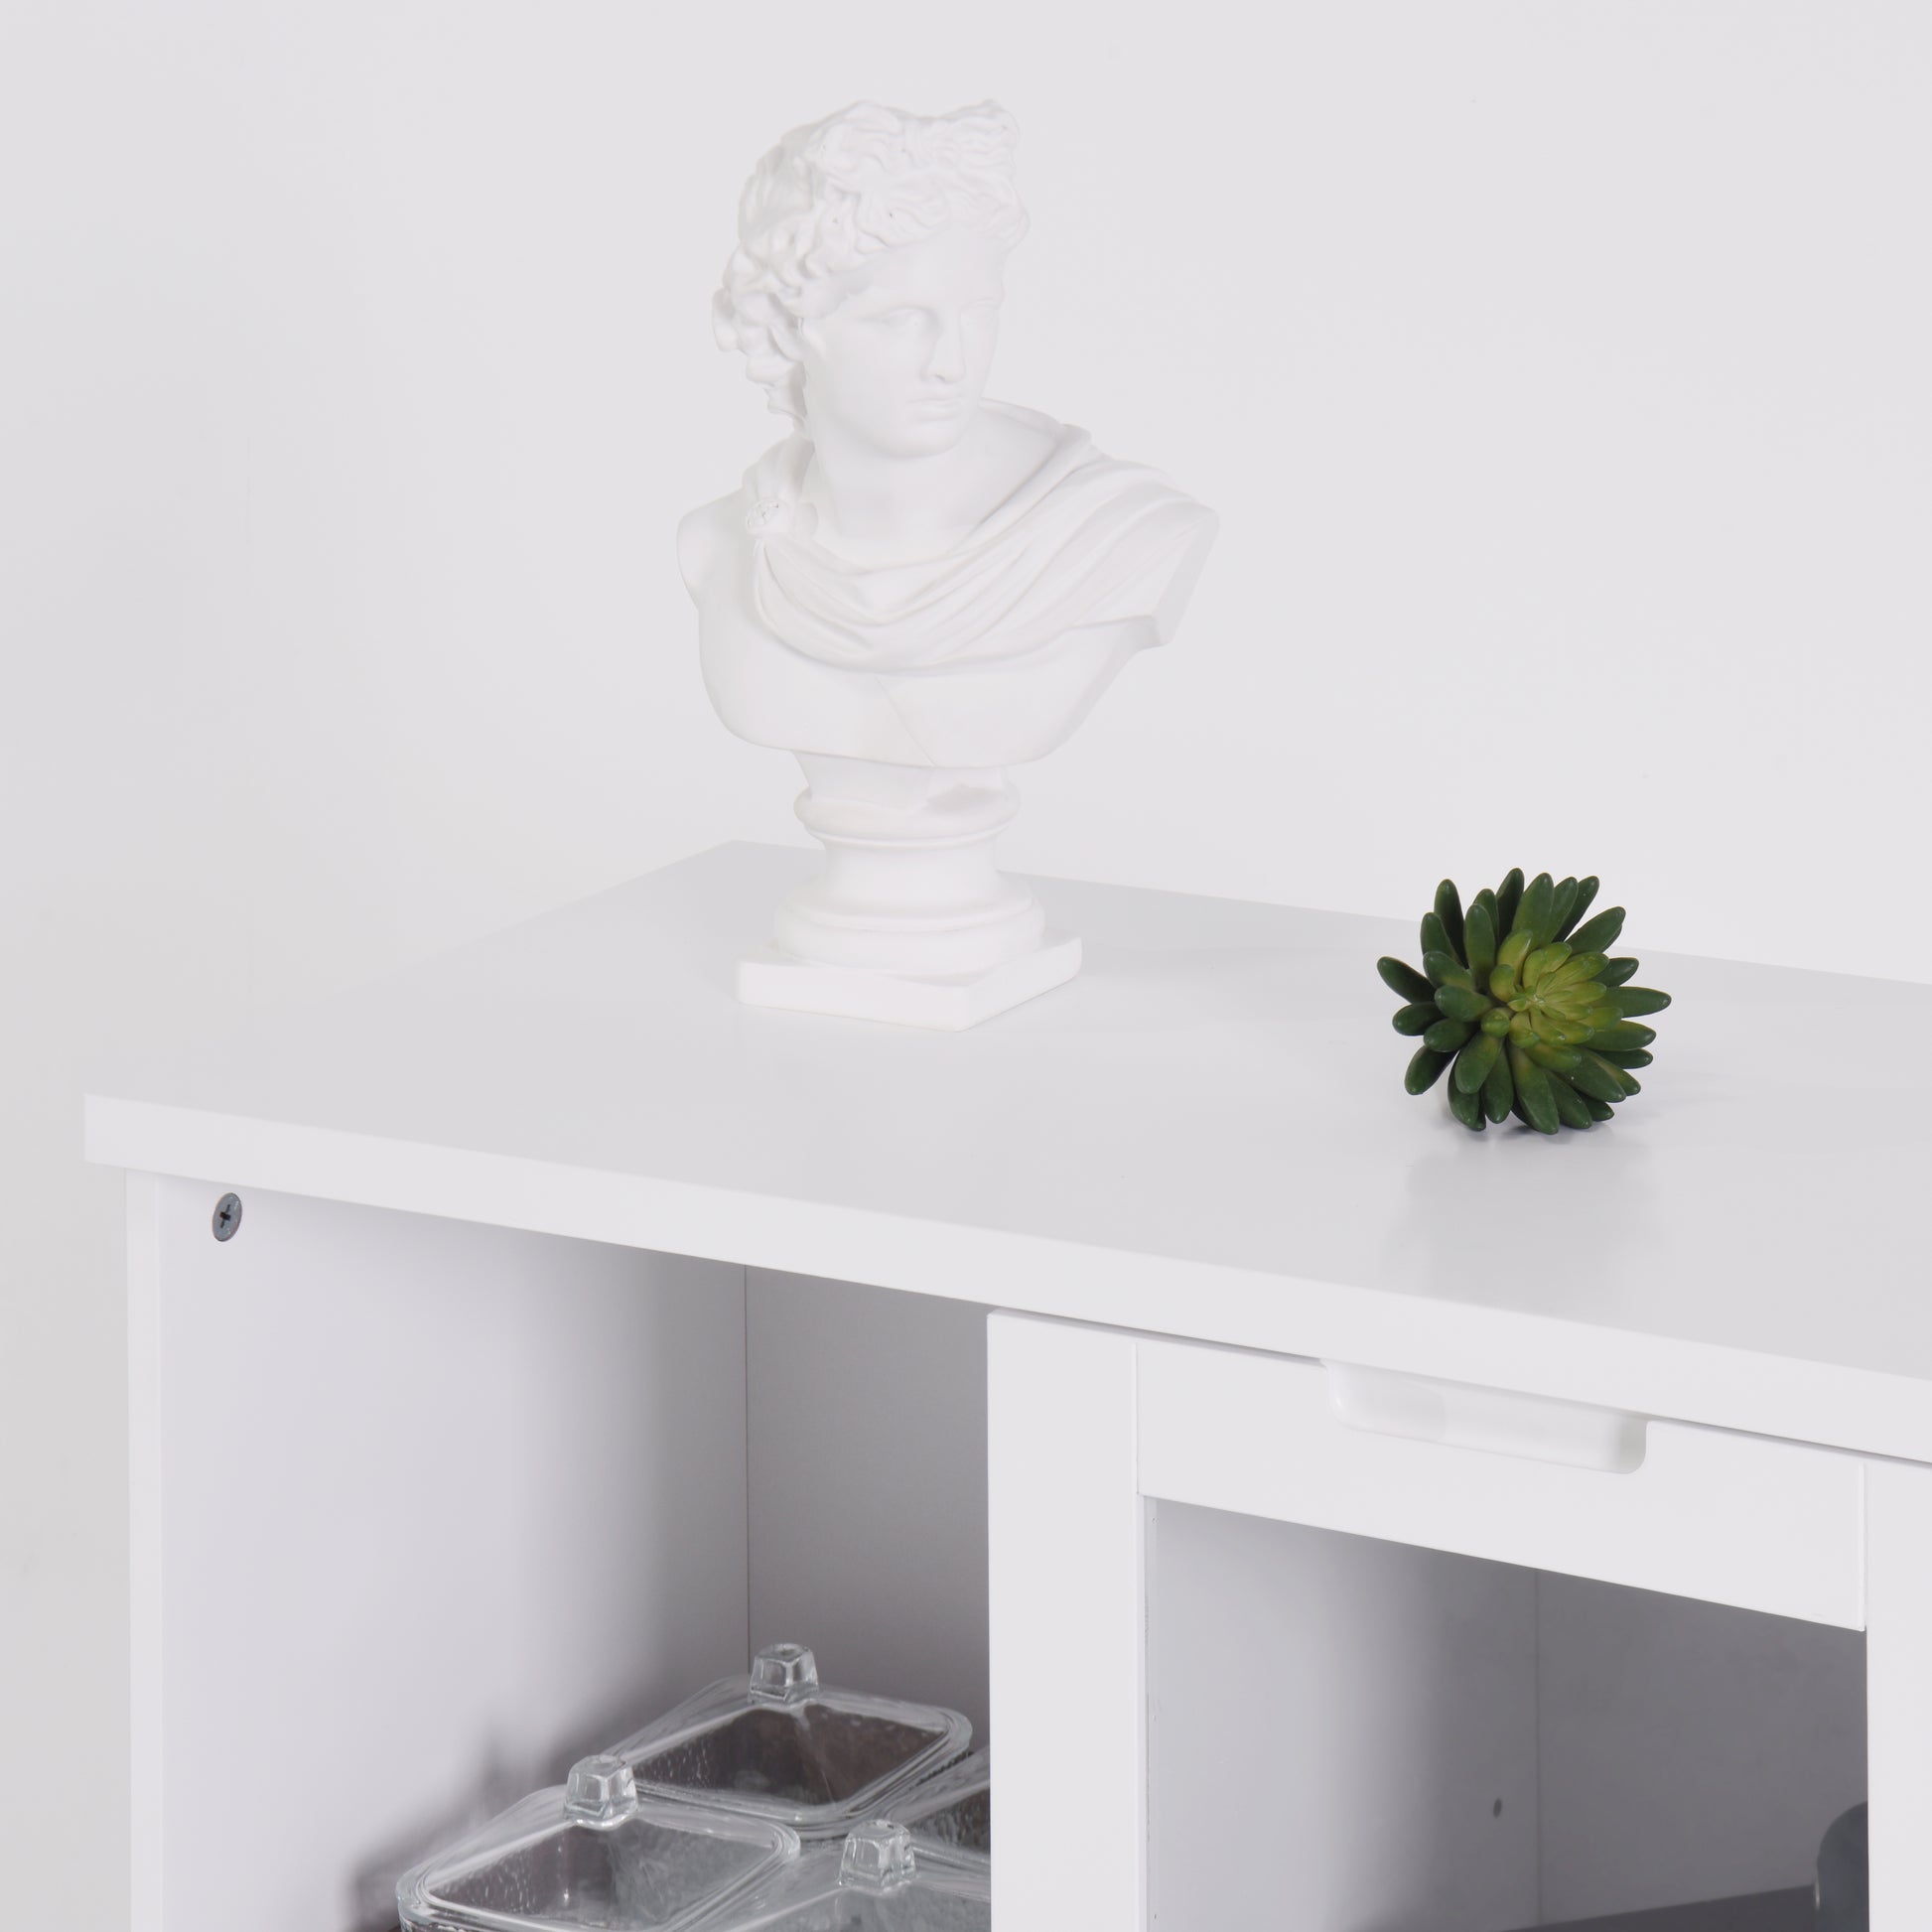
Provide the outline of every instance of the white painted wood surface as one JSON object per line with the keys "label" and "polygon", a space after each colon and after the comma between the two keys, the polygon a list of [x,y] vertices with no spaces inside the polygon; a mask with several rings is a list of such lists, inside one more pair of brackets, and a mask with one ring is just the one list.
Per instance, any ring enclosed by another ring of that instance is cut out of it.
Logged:
{"label": "white painted wood surface", "polygon": [[1932,1469],[1876,1462],[1868,1471],[1869,1499],[1867,1684],[1870,1807],[1871,1932],[1920,1932],[1932,1914]]}
{"label": "white painted wood surface", "polygon": [[1682,1425],[1651,1422],[1641,1465],[1615,1472],[1375,1433],[1343,1424],[1322,1364],[1146,1339],[1138,1345],[1142,1393],[1139,1479],[1143,1493],[1852,1627],[1863,1626],[1862,1461],[1852,1455]]}
{"label": "white painted wood surface", "polygon": [[[316,1715],[340,1724],[360,1707],[312,1695],[345,1679],[350,1651],[433,1657],[427,1684],[406,1680],[382,1751],[413,1738],[410,1698],[479,1716],[435,1669],[481,1671],[501,1594],[462,1598],[470,1625],[435,1651],[428,1596],[406,1588],[393,1615],[353,1589],[355,1551],[413,1581],[403,1519],[455,1508],[477,1548],[506,1527],[481,1511],[469,1461],[552,1473],[574,1455],[550,1394],[573,1374],[563,1342],[613,1296],[648,1342],[669,1284],[768,1268],[1004,1307],[991,1339],[991,1699],[1002,1751],[1004,1932],[1074,1921],[1133,1927],[1146,1910],[1142,1355],[1187,1341],[1304,1357],[1625,1412],[1645,1445],[1641,1465],[1617,1474],[1356,1431],[1320,1436],[1320,1479],[1289,1479],[1260,1407],[1216,1398],[1202,1432],[1260,1435],[1226,1454],[1155,1434],[1151,1479],[1163,1491],[1284,1515],[1329,1507],[1340,1526],[1645,1582],[1852,1625],[1873,1591],[1873,1768],[1891,1794],[1876,1827],[1896,1918],[1925,1788],[1926,1650],[1882,1609],[1932,1595],[1917,1545],[1882,1528],[1924,1518],[1904,1469],[1874,1509],[1870,1563],[1855,1561],[1863,1519],[1845,1459],[1684,1424],[1932,1462],[1932,1311],[1915,1219],[1928,1140],[1907,1068],[1842,1055],[1794,1105],[1760,1039],[1804,1035],[1822,1012],[1875,1028],[1932,1019],[1932,990],[1689,960],[1648,960],[1643,977],[1677,993],[1647,1094],[1608,1131],[1547,1143],[1511,1130],[1476,1140],[1402,1092],[1373,955],[1409,939],[1386,922],[1046,881],[1048,913],[1089,937],[1082,980],[960,1038],[738,1007],[730,964],[810,860],[797,852],[728,847],[282,1023],[99,1077],[87,1114],[92,1159],[215,1183],[134,1183],[130,1219],[137,1760],[162,1770],[134,1815],[137,1883],[150,1903],[210,1866],[216,1835],[205,1806],[230,1744],[260,1745],[259,1714],[223,1676],[251,1653],[226,1605],[254,1593],[292,1627]],[[677,1428],[739,1427],[736,1556],[687,1564],[693,1494],[632,1520],[606,1553],[610,1601],[643,1576],[673,1575],[700,1675],[737,1666],[746,1638],[743,1306],[706,1336],[701,1390],[682,1378],[605,1503],[620,1516],[642,1468],[690,1464]],[[202,1297],[224,1277],[205,1217],[221,1184],[323,1219],[326,1236],[277,1262],[283,1296]],[[462,1428],[394,1433],[402,1367],[433,1389],[432,1363],[469,1376],[510,1423],[479,1442]],[[483,1295],[541,1296],[539,1374],[439,1269],[417,1266],[423,1245],[474,1255]],[[1089,1886],[1070,1889],[1061,1748],[1068,1684],[1097,1770],[1074,1805]],[[311,1501],[301,1537],[280,1534],[261,1497],[300,1422]],[[399,1835],[448,1823],[449,1767],[433,1792],[387,1792],[380,1814]],[[632,1360],[606,1348],[582,1372],[640,1417]],[[570,1707],[562,1679],[513,1685],[506,1710]],[[1425,1455],[1493,1466],[1475,1504]],[[524,1569],[514,1598],[562,1611],[555,1575]],[[255,1512],[254,1570],[209,1525]],[[389,1838],[336,1885],[331,1911],[399,1847]],[[1528,1410],[1475,1406],[1455,1427],[1517,1429]],[[495,1574],[515,1573],[543,1526],[502,1541]],[[1576,1455],[1630,1439],[1592,1424],[1573,1431]],[[270,1405],[258,1363],[285,1360],[289,1399]],[[558,1740],[507,1725],[521,1763]],[[593,1244],[735,1263],[721,1272]],[[1084,1334],[1035,1315],[1144,1331]],[[179,1725],[214,1682],[207,1726]],[[594,1676],[620,1682],[617,1637]],[[372,1846],[374,1810],[344,1825]]]}
{"label": "white painted wood surface", "polygon": [[1146,1865],[1145,1509],[1135,1481],[1136,1344],[1131,1337],[995,1313],[988,1323],[990,1685],[998,1766],[999,1855],[994,1863],[994,1917],[1001,1932],[1134,1932],[1146,1923]]}
{"label": "white painted wood surface", "polygon": [[1802,1086],[1764,1040],[1808,1038],[1819,1026],[1904,1035],[1932,1022],[1932,988],[1657,956],[1642,977],[1675,993],[1645,1094],[1607,1130],[1546,1142],[1513,1129],[1476,1138],[1399,1089],[1402,1052],[1372,961],[1383,949],[1413,950],[1411,927],[1383,921],[1062,882],[1038,885],[1050,917],[1086,935],[1088,968],[1071,985],[958,1037],[740,1008],[729,986],[732,962],[813,861],[799,851],[728,846],[216,1047],[101,1074],[88,1109],[88,1151],[106,1162],[983,1301],[1032,1311],[1428,1375],[1932,1461],[1932,1305],[1918,1216],[1930,1133],[1909,1059],[1852,1052],[1807,1061]]}
{"label": "white painted wood surface", "polygon": [[166,1762],[163,1751],[165,1495],[163,1459],[163,1316],[160,1225],[163,1195],[172,1185],[148,1174],[128,1175],[126,1218],[130,1479],[130,1932],[163,1932],[165,1858],[163,1820]]}
{"label": "white painted wood surface", "polygon": [[[1120,1523],[1120,1489],[1159,1499],[1140,1581],[1157,1609],[1149,1642],[1151,1873],[1163,1925],[1205,1928],[1254,1921],[1259,1895],[1251,1865],[1218,1863],[1222,1842],[1295,1846],[1293,1903],[1312,1925],[1425,1932],[1507,1923],[1467,1875],[1482,1868],[1465,1776],[1453,1768],[1419,1780],[1394,1758],[1406,1703],[1418,1760],[1447,1732],[1492,1782],[1510,1744],[1535,1765],[1548,1728],[1591,1723],[1590,1687],[1607,1681],[1572,1648],[1562,1674],[1542,1677],[1538,1615],[1516,1617],[1504,1569],[1458,1634],[1433,1628],[1430,1601],[1372,1605],[1350,1620],[1331,1613],[1376,1566],[1423,1561],[1417,1544],[1732,1605],[1778,1609],[1778,1620],[1733,1615],[1730,1703],[1748,1703],[1731,1738],[1700,1744],[1701,1762],[1735,1781],[1709,1798],[1662,1773],[1688,1815],[1661,1818],[1616,1795],[1641,1779],[1674,1721],[1729,1722],[1724,1684],[1684,1685],[1678,1710],[1642,1721],[1646,1689],[1624,1690],[1626,1723],[1595,1742],[1566,1739],[1556,1787],[1539,1790],[1534,1851],[1499,1836],[1489,1875],[1510,1899],[1611,1911],[1659,1901],[1644,1880],[1648,1828],[1677,1833],[1652,1875],[1690,1874],[1738,1891],[1790,1882],[1838,1806],[1858,1796],[1848,1696],[1861,1660],[1851,1633],[1817,1682],[1794,1691],[1783,1678],[1840,1636],[1784,1616],[1854,1632],[1865,1617],[1864,1475],[1888,1491],[1872,1519],[1871,1781],[1890,1790],[1889,1835],[1875,1850],[1896,1896],[1875,1932],[1911,1932],[1899,1871],[1919,1881],[1932,1759],[1920,1721],[1932,1699],[1932,1548],[1930,1471],[1709,1431],[1650,1425],[1643,1463],[1624,1474],[1366,1432],[1339,1422],[1321,1365],[995,1315],[992,1645],[996,1722],[1004,1715],[1001,1682],[1047,1687],[1070,1641],[1057,1618],[1118,1631],[1135,1567],[1068,1542],[1060,1523],[1060,1470],[1077,1466],[1080,1506]],[[1173,1501],[1385,1542],[1324,1582],[1302,1548],[1292,1575],[1264,1534],[1172,1509]],[[1056,1738],[1036,1727],[1001,1753],[1038,1856]],[[1126,1801],[1110,1779],[1096,1792],[1059,1789],[1059,1826],[1119,1857]],[[1625,1615],[1609,1673],[1652,1670],[1670,1647]],[[1104,1426],[1076,1416],[1077,1441],[1062,1440],[1054,1391],[1099,1386],[1108,1393]],[[1342,1792],[1401,1814],[1372,1863]],[[1016,1885],[1001,1932],[1045,1932],[1063,1922]],[[1274,1610],[1288,1692],[1250,1672]],[[1079,1721],[1126,1730],[1114,1701],[1084,1683],[1073,1706]],[[1294,1659],[1321,1658],[1351,1694],[1294,1689]],[[1084,1922],[1132,1931],[1141,1922],[1122,1904]],[[1516,1630],[1515,1663],[1493,1642],[1498,1625]],[[1206,1576],[1166,1575],[1170,1558],[1206,1567]],[[1589,1633],[1573,1604],[1558,1639]],[[1180,1628],[1162,1627],[1162,1602],[1179,1606]],[[1593,1864],[1575,1850],[1592,1832],[1600,1843]],[[1594,1815],[1550,1819],[1552,1800]],[[1627,1863],[1620,1886],[1603,1842]],[[1887,1595],[1899,1620],[1879,1638]],[[1134,1445],[1120,1435],[1131,1392]]]}
{"label": "white painted wood surface", "polygon": [[208,1227],[219,1184],[138,1180],[130,1200],[135,1932],[346,1932],[391,1925],[399,1867],[705,1681],[743,1666],[747,1639],[743,1286],[737,1269],[247,1190],[239,1233],[216,1244]]}

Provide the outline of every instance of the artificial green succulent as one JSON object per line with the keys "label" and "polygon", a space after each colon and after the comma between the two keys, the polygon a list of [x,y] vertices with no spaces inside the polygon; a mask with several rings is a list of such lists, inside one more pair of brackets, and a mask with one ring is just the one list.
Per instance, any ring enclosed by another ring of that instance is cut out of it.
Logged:
{"label": "artificial green succulent", "polygon": [[1404,1079],[1410,1094],[1425,1093],[1453,1065],[1448,1089],[1450,1112],[1474,1132],[1514,1115],[1545,1135],[1608,1120],[1615,1105],[1640,1091],[1633,1069],[1649,1064],[1654,1032],[1637,1021],[1670,1005],[1668,994],[1627,984],[1639,966],[1635,958],[1606,956],[1622,929],[1624,908],[1612,907],[1584,920],[1599,885],[1595,877],[1555,882],[1546,872],[1525,887],[1523,873],[1514,869],[1497,890],[1482,889],[1464,911],[1455,884],[1445,879],[1421,923],[1422,973],[1390,956],[1377,962],[1382,980],[1407,1002],[1393,1017],[1396,1032],[1422,1038]]}

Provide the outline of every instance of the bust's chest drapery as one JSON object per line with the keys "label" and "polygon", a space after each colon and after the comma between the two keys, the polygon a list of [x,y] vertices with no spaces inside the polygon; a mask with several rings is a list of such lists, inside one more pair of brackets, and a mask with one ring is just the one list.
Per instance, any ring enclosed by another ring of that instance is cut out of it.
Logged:
{"label": "bust's chest drapery", "polygon": [[1047,458],[957,544],[935,556],[888,564],[860,564],[813,540],[798,494],[812,449],[800,436],[775,448],[748,475],[744,487],[754,601],[761,620],[792,649],[829,664],[878,671],[926,670],[1024,656],[1073,629],[1152,616],[1172,578],[1213,525],[1211,514],[1149,468],[1115,461],[1096,452],[1086,432],[1008,405],[986,406],[1029,419],[1050,439]]}
{"label": "bust's chest drapery", "polygon": [[699,601],[701,664],[710,698],[726,726],[740,738],[778,749],[916,766],[976,768],[1023,762],[1051,751],[1078,723],[1128,657],[1156,639],[1151,622],[1078,627],[1024,656],[921,670],[874,671],[823,662],[787,646],[764,622],[753,602],[750,549],[745,544],[708,577]]}
{"label": "bust's chest drapery", "polygon": [[753,742],[897,763],[970,766],[1022,761],[1051,749],[1072,729],[1132,651],[1159,640],[1155,617],[1177,574],[1211,536],[1213,516],[1151,470],[1102,457],[1083,431],[1015,410],[1049,432],[1048,458],[957,544],[935,556],[885,564],[861,564],[811,539],[812,513],[799,497],[812,447],[800,436],[774,447],[749,472],[737,496],[718,505],[723,552],[699,596],[706,683],[725,723]]}

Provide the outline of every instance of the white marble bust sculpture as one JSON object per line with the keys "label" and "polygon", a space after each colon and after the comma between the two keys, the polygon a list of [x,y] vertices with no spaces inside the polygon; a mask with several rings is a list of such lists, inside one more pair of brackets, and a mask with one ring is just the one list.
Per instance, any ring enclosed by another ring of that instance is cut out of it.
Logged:
{"label": "white marble bust sculpture", "polygon": [[995,347],[1006,256],[1027,227],[1012,176],[1016,124],[992,103],[926,119],[865,102],[787,136],[760,162],[741,201],[740,236],[715,303],[716,331],[794,428],[748,472],[739,490],[688,514],[679,528],[680,569],[698,609],[706,687],[726,725],[744,739],[796,753],[808,779],[798,815],[827,848],[827,869],[779,908],[772,946],[740,963],[740,997],[763,1004],[947,1028],[964,1027],[1073,976],[1079,941],[1047,933],[1037,901],[995,870],[992,844],[1019,804],[1003,772],[1063,743],[1131,655],[1172,635],[1214,535],[1214,517],[1149,469],[1101,456],[1083,431],[983,395]]}

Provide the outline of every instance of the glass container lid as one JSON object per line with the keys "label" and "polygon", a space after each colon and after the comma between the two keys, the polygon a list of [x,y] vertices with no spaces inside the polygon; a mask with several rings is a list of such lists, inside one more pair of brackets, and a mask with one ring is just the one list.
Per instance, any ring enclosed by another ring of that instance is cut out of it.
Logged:
{"label": "glass container lid", "polygon": [[984,1858],[958,1854],[929,1842],[915,1842],[905,1828],[881,1819],[856,1827],[842,1843],[808,1846],[800,1859],[704,1918],[695,1932],[991,1932],[990,1862]]}
{"label": "glass container lid", "polygon": [[630,1767],[620,1757],[600,1754],[574,1766],[567,1785],[533,1794],[468,1839],[408,1872],[397,1887],[401,1924],[411,1932],[548,1932],[548,1928],[595,1928],[597,1932],[682,1932],[698,1917],[794,1863],[799,1841],[780,1821],[638,1793]]}
{"label": "glass container lid", "polygon": [[856,1822],[884,1816],[901,1792],[958,1758],[971,1744],[971,1725],[955,1712],[820,1685],[812,1652],[799,1644],[774,1644],[759,1652],[748,1675],[722,1680],[616,1747],[616,1752],[633,1768],[639,1786],[656,1792],[684,1794],[780,1820],[808,1839],[842,1835]]}

